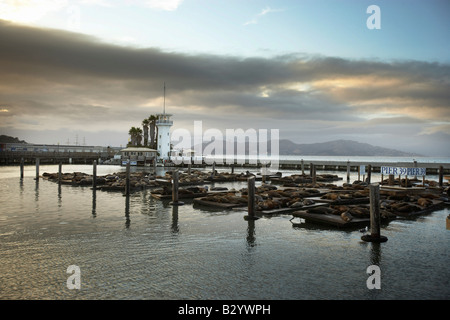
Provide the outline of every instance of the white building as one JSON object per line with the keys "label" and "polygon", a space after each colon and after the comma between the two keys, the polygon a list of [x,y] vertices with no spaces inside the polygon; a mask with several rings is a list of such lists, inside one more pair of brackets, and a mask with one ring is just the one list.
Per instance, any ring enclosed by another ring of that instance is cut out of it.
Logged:
{"label": "white building", "polygon": [[156,115],[157,119],[156,121],[156,125],[158,129],[158,134],[157,141],[158,143],[157,148],[159,155],[159,159],[166,160],[170,160],[170,153],[171,149],[170,146],[171,138],[170,133],[170,129],[173,124],[173,120],[170,120],[171,114],[168,114],[164,113]]}

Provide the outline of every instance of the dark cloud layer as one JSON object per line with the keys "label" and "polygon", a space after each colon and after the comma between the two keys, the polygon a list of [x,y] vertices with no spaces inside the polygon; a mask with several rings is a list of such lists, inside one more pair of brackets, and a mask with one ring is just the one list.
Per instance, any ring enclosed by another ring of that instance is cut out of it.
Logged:
{"label": "dark cloud layer", "polygon": [[[285,121],[290,127],[280,127],[280,134],[298,129],[299,137],[312,132],[301,129],[316,126],[316,135],[322,139],[334,139],[331,128],[355,130],[363,124],[375,126],[375,119],[387,119],[383,128],[392,135],[403,136],[395,132],[396,126],[405,125],[404,119],[413,119],[410,124],[416,126],[418,135],[434,132],[449,136],[450,106],[450,65],[417,61],[379,61],[349,60],[335,57],[307,56],[294,54],[269,58],[247,58],[201,54],[192,55],[178,52],[164,52],[156,48],[135,48],[112,45],[86,35],[57,30],[34,28],[0,21],[0,95],[2,130],[42,130],[47,129],[58,130],[66,126],[78,127],[82,130],[110,130],[114,124],[117,131],[122,130],[126,138],[127,127],[139,125],[142,118],[162,110],[163,81],[167,83],[167,102],[169,109],[177,111],[177,123],[185,126],[187,119],[231,119],[223,127],[230,128],[239,123],[252,127],[255,123],[272,127]],[[330,136],[319,136],[326,130]],[[295,140],[294,136],[284,137]],[[29,128],[30,121],[35,125]],[[358,140],[357,130],[354,139]]]}

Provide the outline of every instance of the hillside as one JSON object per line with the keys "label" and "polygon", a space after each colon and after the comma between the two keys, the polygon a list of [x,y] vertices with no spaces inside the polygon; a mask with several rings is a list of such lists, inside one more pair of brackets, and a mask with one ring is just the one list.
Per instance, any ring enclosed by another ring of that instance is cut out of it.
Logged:
{"label": "hillside", "polygon": [[414,154],[401,151],[372,145],[349,140],[338,140],[321,143],[305,144],[296,144],[288,140],[280,140],[280,155],[305,155],[328,156],[419,156],[418,154]]}
{"label": "hillside", "polygon": [[[406,156],[420,156],[420,154],[415,154],[372,145],[349,140],[336,140],[322,143],[302,144],[297,144],[289,140],[279,140],[279,155],[286,155],[331,156],[399,156],[397,157]],[[212,142],[203,142],[203,149]],[[226,153],[226,146],[224,141],[223,148],[223,152]],[[235,155],[237,152],[238,143],[235,143]],[[247,145],[245,149],[246,154],[249,154]],[[268,151],[270,154],[270,142],[268,145]]]}
{"label": "hillside", "polygon": [[17,137],[13,137],[5,135],[0,135],[0,143],[28,143],[22,140],[19,140]]}

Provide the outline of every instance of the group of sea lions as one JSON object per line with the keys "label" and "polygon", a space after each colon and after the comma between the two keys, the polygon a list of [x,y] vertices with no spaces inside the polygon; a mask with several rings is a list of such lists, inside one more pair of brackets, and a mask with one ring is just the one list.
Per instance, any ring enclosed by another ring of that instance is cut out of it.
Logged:
{"label": "group of sea lions", "polygon": [[[178,194],[181,195],[191,195],[202,194],[206,194],[208,191],[207,187],[189,186],[191,187],[187,187],[179,188],[178,190]],[[172,188],[169,186],[163,186],[162,188],[158,188],[151,191],[152,194],[154,194],[166,196],[172,195]]]}
{"label": "group of sea lions", "polygon": [[[210,172],[206,172],[198,170],[194,170],[189,173],[184,171],[179,171],[178,179],[180,184],[200,184],[212,181],[226,182],[230,181],[245,180],[254,175],[248,172],[235,173],[225,172],[219,172],[216,170]],[[157,176],[156,179],[163,179],[169,181],[171,181],[173,175],[173,171],[167,171],[164,176]]]}
{"label": "group of sea lions", "polygon": [[[61,181],[59,181],[59,173],[43,173],[43,178],[53,182],[59,182],[63,184],[75,186],[93,186],[93,176],[85,173],[77,172],[71,173],[61,173]],[[96,184],[101,190],[114,191],[114,190],[123,191],[126,184],[126,172],[121,172],[100,176],[96,176]],[[130,188],[133,190],[140,190],[149,187],[153,187],[157,185],[153,178],[146,173],[140,172],[130,173]]]}
{"label": "group of sea lions", "polygon": [[[351,221],[355,218],[366,219],[370,218],[370,208],[366,205],[331,205],[329,206],[323,206],[312,208],[306,210],[307,213],[336,215],[341,217],[341,219],[347,222]],[[388,211],[384,210],[380,210],[380,215],[382,219],[391,219],[395,217],[395,215]]]}
{"label": "group of sea lions", "polygon": [[[293,174],[293,175],[271,179],[273,182],[282,184],[285,186],[289,186],[294,187],[300,184],[305,184],[312,183],[312,178],[310,175],[302,174]],[[337,176],[339,175],[327,174],[318,174],[320,175],[316,175],[316,183],[323,183],[337,181],[342,179]]]}
{"label": "group of sea lions", "polygon": [[[255,188],[255,207],[257,211],[271,210],[285,208],[298,208],[314,204],[314,200],[305,199],[319,193],[318,189],[298,189],[294,188],[288,189],[279,189],[275,186],[264,184]],[[241,204],[245,207],[248,203],[248,188],[244,188],[239,191],[240,195],[236,195],[236,193],[227,192],[215,194],[209,194],[201,200],[218,203]]]}

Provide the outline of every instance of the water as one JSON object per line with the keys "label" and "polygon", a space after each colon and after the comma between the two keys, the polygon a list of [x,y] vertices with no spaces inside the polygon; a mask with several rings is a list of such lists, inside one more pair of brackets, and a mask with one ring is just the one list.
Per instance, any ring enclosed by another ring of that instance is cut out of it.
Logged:
{"label": "water", "polygon": [[[138,192],[127,198],[118,193],[93,191],[88,187],[63,186],[44,180],[34,181],[35,168],[30,166],[26,168],[24,181],[20,183],[18,167],[0,167],[0,299],[149,299],[156,300],[193,299],[197,300],[240,299],[262,300],[347,299],[450,299],[449,232],[445,227],[445,217],[450,213],[448,208],[414,219],[395,220],[380,230],[390,240],[381,244],[366,243],[360,239],[362,234],[357,230],[345,231],[305,224],[295,225],[290,222],[291,215],[264,217],[254,222],[248,222],[243,219],[245,212],[198,209],[187,199],[184,206],[173,207],[167,202],[153,199],[149,190]],[[368,290],[366,283],[368,278],[367,267],[376,264],[381,269],[381,289]],[[81,290],[68,290],[66,283],[70,275],[66,271],[70,265],[79,265],[81,273]],[[92,166],[63,166],[63,172],[92,172]],[[97,166],[98,175],[124,170],[119,167]],[[247,186],[244,181],[217,185],[239,188]],[[58,166],[41,166],[40,172],[57,172]],[[345,172],[334,172],[343,176]]]}

